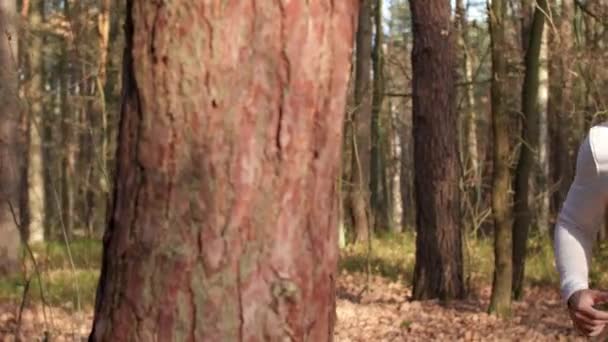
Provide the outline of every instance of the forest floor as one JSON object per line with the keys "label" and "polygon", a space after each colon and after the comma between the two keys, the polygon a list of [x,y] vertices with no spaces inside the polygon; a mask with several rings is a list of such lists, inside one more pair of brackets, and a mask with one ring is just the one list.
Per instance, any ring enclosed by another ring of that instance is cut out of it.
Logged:
{"label": "forest floor", "polygon": [[[514,303],[514,314],[511,319],[502,320],[486,314],[490,289],[485,287],[478,293],[465,300],[455,301],[443,306],[436,301],[410,302],[408,298],[411,290],[399,282],[394,282],[384,277],[372,276],[369,281],[369,291],[363,291],[368,283],[365,274],[342,272],[337,285],[337,322],[335,332],[336,341],[342,342],[353,341],[544,341],[567,341],[584,340],[573,331],[566,313],[558,298],[558,293],[552,288],[533,287],[526,293],[525,300]],[[46,330],[50,334],[48,341],[85,341],[90,328],[93,313],[90,309],[77,312],[58,307],[46,308],[46,318],[41,306],[30,306],[23,311],[20,332],[23,341],[42,341]],[[17,327],[19,304],[8,302],[0,305],[0,341],[14,341]]]}
{"label": "forest floor", "polygon": [[[411,287],[409,280],[413,266],[413,240],[411,234],[374,240],[371,254],[367,245],[352,245],[342,250],[337,288],[337,319],[334,339],[339,342],[370,341],[584,341],[573,329],[564,307],[560,302],[551,252],[546,243],[531,243],[527,265],[527,285],[524,299],[514,303],[511,319],[499,319],[486,313],[489,302],[492,262],[492,250],[490,241],[468,241],[465,253],[465,273],[469,290],[468,299],[442,303],[435,301],[410,302]],[[70,271],[61,246],[49,244],[37,250],[37,257],[42,271],[47,307],[40,306],[39,285],[34,279],[29,287],[29,303],[25,307],[19,320],[20,302],[25,285],[22,278],[0,279],[0,342],[16,340],[15,335],[21,336],[21,341],[42,341],[47,331],[47,341],[85,341],[92,321],[92,306],[97,278],[101,247],[98,242],[82,241],[71,245],[75,270]],[[593,271],[590,278],[600,284],[607,284],[605,272]],[[600,262],[605,265],[608,260],[603,254],[608,254],[608,248],[602,248]],[[370,276],[365,275],[368,268],[371,272]]]}
{"label": "forest floor", "polygon": [[490,286],[484,286],[465,300],[452,301],[444,306],[435,300],[431,301],[413,302],[408,299],[412,289],[403,286],[401,282],[394,282],[386,278],[373,276],[369,281],[371,291],[362,292],[366,288],[367,278],[364,274],[341,274],[338,282],[337,321],[335,337],[338,342],[357,341],[579,341],[585,341],[572,328],[567,314],[559,299],[559,294],[554,288],[542,287],[529,288],[523,301],[513,303],[513,316],[509,319],[499,319],[486,313],[490,296]]}

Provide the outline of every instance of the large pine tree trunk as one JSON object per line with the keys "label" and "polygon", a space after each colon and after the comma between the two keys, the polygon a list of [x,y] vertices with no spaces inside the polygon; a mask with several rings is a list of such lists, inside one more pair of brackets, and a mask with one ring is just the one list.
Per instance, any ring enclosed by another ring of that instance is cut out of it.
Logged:
{"label": "large pine tree trunk", "polygon": [[535,209],[529,202],[531,187],[530,187],[536,163],[537,150],[539,145],[539,87],[540,55],[543,38],[545,15],[547,11],[547,0],[538,0],[539,9],[535,11],[529,37],[529,42],[525,57],[525,73],[522,91],[522,109],[523,117],[522,142],[519,161],[516,170],[515,179],[513,239],[513,294],[516,299],[520,299],[523,295],[523,284],[528,234]]}
{"label": "large pine tree trunk", "polygon": [[233,341],[292,340],[331,341],[335,316],[335,284],[337,260],[338,191],[336,185],[339,169],[342,124],[358,3],[354,1],[292,1],[286,4],[269,0],[202,3],[185,0],[157,3],[141,0],[129,0],[127,6],[123,101],[114,206],[104,241],[103,267],[97,295],[92,341]]}
{"label": "large pine tree trunk", "polygon": [[492,74],[491,96],[492,106],[492,128],[494,139],[492,196],[492,207],[495,233],[494,237],[495,265],[491,300],[488,312],[504,316],[510,315],[511,307],[512,272],[512,206],[510,192],[511,188],[510,155],[512,151],[509,134],[510,122],[506,96],[508,92],[507,83],[508,74],[507,63],[505,56],[507,45],[506,14],[506,0],[492,0],[489,18],[491,34]]}
{"label": "large pine tree trunk", "polygon": [[459,193],[458,188],[459,172],[457,120],[454,104],[455,85],[454,80],[454,64],[455,48],[450,20],[450,3],[443,0],[410,0],[414,39],[412,55],[413,81],[413,120],[416,192],[418,213],[416,247],[416,258],[413,295],[415,299],[440,298],[444,299],[461,297],[464,295],[462,250],[459,211]]}
{"label": "large pine tree trunk", "polygon": [[369,200],[370,196],[369,175],[371,136],[371,129],[370,125],[371,113],[370,81],[372,29],[371,22],[371,0],[360,0],[360,10],[358,18],[358,28],[356,42],[355,87],[355,109],[352,117],[353,133],[351,179],[350,207],[353,224],[355,231],[355,240],[364,241],[369,238],[371,225],[369,212]]}

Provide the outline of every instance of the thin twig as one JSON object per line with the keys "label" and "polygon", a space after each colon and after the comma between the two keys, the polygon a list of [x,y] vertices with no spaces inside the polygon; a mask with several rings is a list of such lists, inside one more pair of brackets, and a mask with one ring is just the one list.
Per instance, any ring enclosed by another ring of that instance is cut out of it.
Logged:
{"label": "thin twig", "polygon": [[[41,273],[37,262],[34,254],[28,242],[23,239],[23,243],[32,261],[36,275],[38,279],[39,289],[40,293],[40,297],[43,304],[43,316],[45,324],[45,330],[48,330],[48,322],[47,318],[46,309],[48,306],[46,299],[44,295],[44,290],[43,290]],[[15,213],[14,208],[11,202],[7,201],[13,220],[19,231],[22,231],[22,226]]]}
{"label": "thin twig", "polygon": [[29,292],[29,289],[31,281],[31,277],[26,277],[26,280],[23,293],[21,302],[18,314],[17,326],[15,335],[17,339],[20,339],[20,335],[22,320],[22,315],[25,305],[27,301],[27,296]]}
{"label": "thin twig", "polygon": [[[364,211],[365,209],[367,223],[368,237],[368,242],[366,260],[366,285],[358,296],[359,300],[360,300],[362,294],[368,290],[370,282],[371,274],[371,252],[372,254],[371,237],[372,233],[371,228],[371,223],[369,219],[371,217],[371,213],[369,211],[369,207],[366,200]],[[352,125],[351,130],[353,132],[352,136],[353,142],[353,148],[354,156],[359,175],[359,182],[357,191],[362,192],[362,188],[365,183],[363,179],[362,169],[358,151],[358,148],[356,140],[357,135],[356,126],[353,119],[350,123]]]}

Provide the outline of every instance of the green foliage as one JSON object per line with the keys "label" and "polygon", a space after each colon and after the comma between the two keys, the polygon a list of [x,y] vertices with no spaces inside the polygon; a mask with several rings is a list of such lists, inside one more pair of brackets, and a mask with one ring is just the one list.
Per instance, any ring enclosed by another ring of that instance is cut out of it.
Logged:
{"label": "green foliage", "polygon": [[92,306],[94,302],[100,266],[102,246],[100,241],[82,239],[70,242],[70,250],[75,269],[72,269],[67,247],[65,243],[56,241],[35,245],[31,247],[39,267],[40,274],[39,278],[28,254],[24,254],[24,269],[27,269],[27,275],[23,272],[12,277],[0,279],[0,300],[21,301],[28,277],[30,281],[27,299],[29,303],[42,303],[41,290],[47,304],[55,306],[61,306],[67,309],[76,309],[79,303],[82,307]]}
{"label": "green foliage", "polygon": [[608,241],[605,240],[600,242],[596,245],[592,254],[592,260],[590,272],[589,276],[590,282],[590,286],[592,287],[604,289],[608,288],[608,272],[606,272],[606,265],[608,265]]}
{"label": "green foliage", "polygon": [[[395,281],[397,280],[404,281],[409,285],[413,273],[415,258],[415,234],[411,232],[385,234],[372,240],[372,250],[369,260],[373,274],[383,276]],[[528,244],[528,253],[526,265],[526,283],[537,285],[551,285],[558,286],[558,275],[556,271],[551,241],[547,234],[535,234],[530,237]],[[494,260],[493,242],[491,238],[474,238],[468,237],[464,243],[465,276],[469,286],[491,283],[493,274]],[[341,252],[340,269],[350,272],[366,272],[367,266],[367,243],[347,245]],[[608,261],[608,243],[606,243],[594,264],[602,264],[601,260]],[[592,273],[592,278],[600,273],[598,265]],[[608,274],[605,274],[603,283],[608,284]]]}
{"label": "green foliage", "polygon": [[[94,302],[102,251],[101,241],[93,240],[78,240],[69,244],[76,270],[72,272],[66,246],[63,242],[51,242],[31,247],[41,268],[42,286],[47,303],[51,305],[59,305],[69,309],[76,308],[79,296],[82,307],[92,306]],[[415,234],[409,231],[404,233],[385,233],[373,239],[371,254],[369,260],[372,273],[396,281],[411,282],[415,259]],[[528,253],[526,265],[526,284],[558,286],[558,276],[556,272],[551,240],[548,234],[532,234],[528,242]],[[489,238],[469,238],[464,241],[465,272],[469,285],[490,284],[492,279],[493,263],[493,241]],[[349,272],[365,272],[367,268],[368,243],[347,245],[341,252],[340,269]],[[608,288],[608,274],[604,269],[608,261],[608,241],[604,241],[596,247],[590,275],[592,286]],[[21,301],[26,280],[23,273],[9,278],[0,279],[0,301],[5,300]],[[27,257],[26,262],[31,281],[28,298],[30,302],[40,303],[40,284]]]}
{"label": "green foliage", "polygon": [[[379,237],[372,238],[372,251],[369,259],[372,272],[379,275],[389,278],[394,281],[399,280],[411,281],[409,275],[413,272],[415,249],[415,236],[411,233],[387,233]],[[365,272],[367,268],[368,252],[368,243],[360,243],[347,245],[341,252],[340,265],[341,269],[351,272]]]}
{"label": "green foliage", "polygon": [[537,230],[536,233],[529,237],[528,242],[527,258],[526,259],[525,280],[530,284],[540,285],[547,284],[554,284],[558,287],[559,277],[556,269],[551,237],[547,234],[539,234]]}
{"label": "green foliage", "polygon": [[[74,263],[74,267],[78,269],[99,269],[101,260],[102,246],[100,241],[92,239],[79,239],[69,243],[69,249]],[[67,245],[62,241],[52,241],[40,245],[36,245],[31,247],[37,258],[37,261],[50,269],[70,268],[71,266]]]}

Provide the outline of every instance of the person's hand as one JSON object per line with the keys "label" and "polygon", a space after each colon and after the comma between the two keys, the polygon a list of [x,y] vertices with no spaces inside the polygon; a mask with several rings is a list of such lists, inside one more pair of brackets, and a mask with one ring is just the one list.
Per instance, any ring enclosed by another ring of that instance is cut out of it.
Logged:
{"label": "person's hand", "polygon": [[580,290],[571,295],[568,301],[568,310],[575,328],[581,333],[589,337],[597,336],[601,333],[608,321],[608,312],[599,310],[593,307],[603,303],[608,303],[608,292],[595,290],[586,289],[584,290]]}

